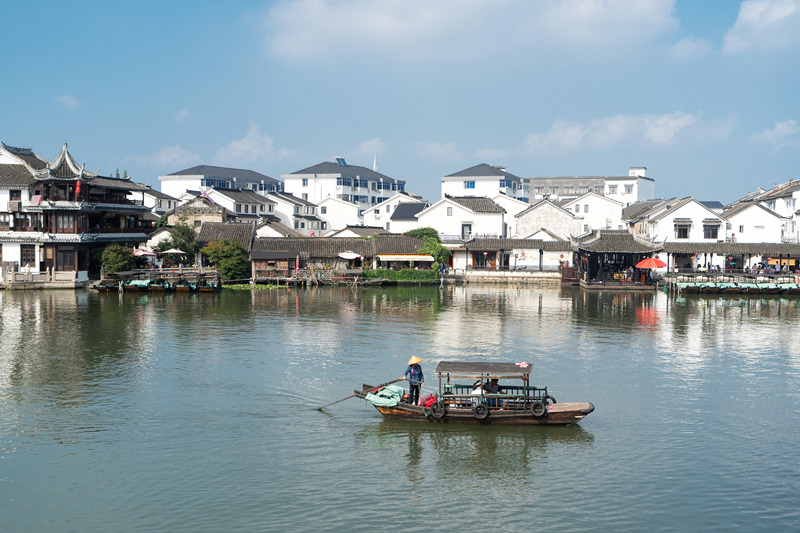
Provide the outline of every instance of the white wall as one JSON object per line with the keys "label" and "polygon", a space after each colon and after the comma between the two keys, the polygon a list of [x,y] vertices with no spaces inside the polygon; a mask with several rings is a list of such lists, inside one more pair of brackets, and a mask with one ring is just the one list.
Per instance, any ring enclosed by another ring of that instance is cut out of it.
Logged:
{"label": "white wall", "polygon": [[[649,237],[655,241],[682,242],[711,242],[724,241],[726,237],[726,221],[711,211],[695,201],[691,201],[656,221],[649,223]],[[711,219],[720,218],[720,222],[717,238],[705,239],[703,219]],[[674,219],[692,219],[687,239],[676,239]]]}
{"label": "white wall", "polygon": [[[471,224],[471,235],[491,235],[502,236],[503,230],[504,217],[502,213],[475,213],[450,199],[444,199],[419,213],[418,217],[419,227],[431,227],[437,230],[440,234],[449,235],[462,235],[462,224]],[[450,216],[447,208],[452,208]]]}
{"label": "white wall", "polygon": [[[362,221],[359,215],[359,208],[357,205],[342,201],[332,197],[328,197],[318,202],[318,217],[327,223],[327,232],[339,230],[349,225],[361,225]],[[323,214],[323,207],[325,212]]]}
{"label": "white wall", "polygon": [[571,214],[549,202],[545,202],[538,205],[530,211],[517,217],[517,234],[519,238],[525,238],[543,228],[547,229],[559,237],[566,240],[572,236],[576,236],[582,233],[582,219]]}
{"label": "white wall", "polygon": [[781,228],[784,223],[782,219],[775,216],[757,206],[753,206],[728,217],[728,221],[731,226],[729,237],[736,242],[747,243],[781,243]]}
{"label": "white wall", "polygon": [[623,207],[620,203],[598,195],[588,194],[563,205],[564,209],[582,218],[581,227],[581,233],[585,233],[596,229],[624,229],[621,217]]}

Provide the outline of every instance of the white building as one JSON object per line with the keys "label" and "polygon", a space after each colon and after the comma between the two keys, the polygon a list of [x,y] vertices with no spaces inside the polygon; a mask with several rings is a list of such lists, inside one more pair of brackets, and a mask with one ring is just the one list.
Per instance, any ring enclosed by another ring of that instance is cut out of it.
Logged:
{"label": "white building", "polygon": [[540,238],[544,230],[551,235],[555,235],[559,240],[567,240],[582,233],[581,218],[548,200],[541,200],[524,211],[516,215],[517,234],[519,238]]}
{"label": "white building", "polygon": [[503,194],[509,197],[517,199],[527,203],[529,196],[527,187],[523,179],[509,173],[501,166],[493,166],[483,163],[464,170],[442,177],[442,197],[448,196],[457,197],[471,196],[493,198],[499,194]]}
{"label": "white building", "polygon": [[784,242],[790,242],[795,243],[800,242],[800,218],[798,209],[800,209],[800,181],[791,180],[787,183],[777,185],[771,189],[756,196],[757,201],[772,211],[784,218],[782,229],[782,238]]}
{"label": "white building", "polygon": [[[389,225],[392,214],[399,204],[404,203],[418,203],[422,204],[426,203],[422,200],[404,193],[398,193],[382,202],[364,210],[363,213],[363,221],[365,226],[380,226],[386,229],[391,229],[386,225]],[[390,230],[396,233],[398,231]]]}
{"label": "white building", "polygon": [[643,227],[648,229],[640,235],[655,242],[688,242],[701,243],[725,241],[727,236],[727,227],[726,220],[691,197],[687,197],[676,202],[659,205],[648,213],[639,216]]}
{"label": "white building", "polygon": [[323,221],[327,223],[327,232],[334,231],[350,226],[362,224],[361,211],[356,204],[333,197],[326,197],[318,203],[318,215]]}
{"label": "white building", "polygon": [[178,199],[169,195],[146,186],[146,190],[136,191],[131,191],[128,196],[128,200],[141,202],[150,209],[153,214],[160,216],[165,214],[179,205]]}
{"label": "white building", "polygon": [[448,196],[419,212],[417,218],[420,228],[429,227],[436,229],[444,238],[453,237],[467,239],[479,236],[500,237],[506,233],[505,210],[489,198],[467,197],[452,197]]}
{"label": "white building", "polygon": [[431,205],[426,202],[404,202],[397,205],[390,215],[390,219],[385,223],[385,228],[393,233],[401,234],[411,230],[417,229],[421,227],[418,218],[419,213]]}
{"label": "white building", "polygon": [[492,200],[503,208],[506,213],[505,219],[506,223],[506,230],[507,234],[503,237],[509,238],[513,238],[517,236],[516,215],[530,207],[530,204],[503,194],[499,194],[491,198]]}
{"label": "white building", "polygon": [[527,178],[529,185],[532,200],[549,199],[554,202],[574,199],[591,192],[609,197],[620,202],[625,206],[636,202],[654,198],[654,179],[646,177],[646,167],[630,167],[628,176],[585,176],[563,177],[535,177]]}
{"label": "white building", "polygon": [[723,212],[721,216],[726,220],[730,231],[729,235],[730,241],[744,243],[782,243],[782,233],[784,226],[789,219],[780,215],[756,202],[738,203],[735,207]]}
{"label": "white building", "polygon": [[327,197],[332,197],[356,204],[363,210],[385,201],[395,194],[405,190],[405,181],[392,178],[365,167],[347,164],[344,158],[336,157],[334,162],[325,162],[288,174],[283,174],[285,191],[307,201],[317,204]]}
{"label": "white building", "polygon": [[587,233],[595,229],[625,229],[625,225],[622,220],[622,216],[623,204],[617,200],[594,193],[587,193],[575,199],[560,204],[563,208],[581,218],[581,233]]}
{"label": "white building", "polygon": [[211,188],[201,193],[214,202],[226,208],[231,212],[236,214],[238,221],[252,221],[257,222],[260,218],[267,217],[275,217],[276,202],[252,190],[231,189],[221,188]]}
{"label": "white building", "polygon": [[274,215],[278,217],[279,221],[287,226],[296,230],[306,236],[313,236],[318,237],[328,230],[327,223],[319,218],[317,212],[317,206],[310,202],[296,197],[288,193],[267,193],[266,198],[275,203],[275,210]]}
{"label": "white building", "polygon": [[257,191],[262,193],[283,191],[283,184],[278,180],[254,171],[205,165],[200,165],[170,174],[157,177],[161,183],[161,191],[173,197],[178,198],[187,190],[193,190],[198,191],[213,188],[246,189]]}

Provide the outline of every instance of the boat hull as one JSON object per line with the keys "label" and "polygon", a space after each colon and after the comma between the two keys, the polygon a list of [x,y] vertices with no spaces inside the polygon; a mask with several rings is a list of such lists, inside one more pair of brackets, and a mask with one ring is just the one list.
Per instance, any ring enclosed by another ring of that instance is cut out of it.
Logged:
{"label": "boat hull", "polygon": [[[393,407],[375,406],[380,413],[387,418],[394,419],[435,423],[455,423],[478,424],[507,425],[569,425],[578,423],[586,416],[594,411],[594,404],[586,402],[567,402],[551,404],[547,408],[547,416],[535,417],[527,410],[514,409],[490,408],[488,417],[481,420],[477,419],[471,408],[448,408],[446,414],[441,418],[436,418],[431,414],[430,409],[401,403]],[[367,393],[363,391],[355,391],[357,397],[364,398]]]}

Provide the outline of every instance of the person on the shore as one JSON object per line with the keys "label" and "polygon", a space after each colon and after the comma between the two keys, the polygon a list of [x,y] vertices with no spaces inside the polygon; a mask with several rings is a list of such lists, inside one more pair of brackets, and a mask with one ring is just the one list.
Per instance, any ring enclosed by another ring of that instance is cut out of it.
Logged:
{"label": "person on the shore", "polygon": [[409,381],[409,403],[413,405],[417,405],[419,400],[420,389],[423,384],[424,386],[424,377],[420,364],[423,360],[413,355],[408,362],[408,366],[403,377]]}

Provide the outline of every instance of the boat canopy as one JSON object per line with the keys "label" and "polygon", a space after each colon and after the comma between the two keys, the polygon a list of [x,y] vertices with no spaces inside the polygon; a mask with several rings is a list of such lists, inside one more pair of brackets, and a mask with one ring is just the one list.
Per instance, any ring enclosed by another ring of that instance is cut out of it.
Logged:
{"label": "boat canopy", "polygon": [[531,372],[532,368],[532,363],[507,363],[485,362],[474,362],[440,361],[434,371],[439,378],[470,378],[474,379],[483,378],[512,379],[527,379]]}

